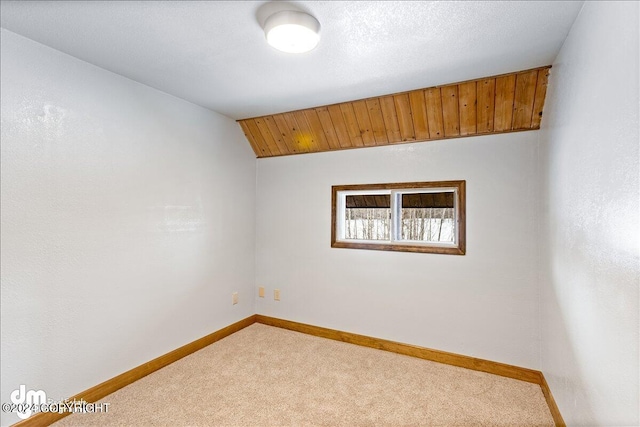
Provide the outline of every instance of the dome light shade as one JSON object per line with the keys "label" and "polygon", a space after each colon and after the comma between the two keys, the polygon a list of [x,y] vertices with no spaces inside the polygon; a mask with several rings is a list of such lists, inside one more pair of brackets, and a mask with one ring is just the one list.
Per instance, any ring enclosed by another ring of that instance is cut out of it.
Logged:
{"label": "dome light shade", "polygon": [[267,18],[264,25],[264,29],[267,41],[271,46],[281,51],[289,53],[301,53],[309,51],[315,48],[319,41],[320,23],[312,16],[302,12],[294,11],[282,11],[274,14]]}

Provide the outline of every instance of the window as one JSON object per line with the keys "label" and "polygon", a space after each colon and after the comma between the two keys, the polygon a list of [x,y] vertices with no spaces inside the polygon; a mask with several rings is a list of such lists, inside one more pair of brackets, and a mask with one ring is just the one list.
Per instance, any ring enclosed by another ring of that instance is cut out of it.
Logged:
{"label": "window", "polygon": [[440,182],[422,182],[332,186],[332,247],[379,250],[465,255],[465,181],[442,181]]}

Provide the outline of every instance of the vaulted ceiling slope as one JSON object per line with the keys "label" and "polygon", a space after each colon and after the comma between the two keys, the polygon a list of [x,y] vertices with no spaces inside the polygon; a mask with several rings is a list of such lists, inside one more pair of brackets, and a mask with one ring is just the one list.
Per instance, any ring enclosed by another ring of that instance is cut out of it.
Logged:
{"label": "vaulted ceiling slope", "polygon": [[267,157],[401,143],[433,140],[496,133],[540,129],[550,66],[536,69],[442,86],[314,108],[242,120],[238,121],[257,157]]}
{"label": "vaulted ceiling slope", "polygon": [[[236,119],[261,116],[436,86],[544,66],[553,62],[581,7],[582,2],[564,1],[308,1],[294,2],[226,1],[4,1],[0,3],[0,25],[9,30],[106,69]],[[321,22],[321,42],[315,50],[303,55],[284,54],[270,47],[265,40],[262,24],[268,15],[283,9],[295,9],[309,12]]]}

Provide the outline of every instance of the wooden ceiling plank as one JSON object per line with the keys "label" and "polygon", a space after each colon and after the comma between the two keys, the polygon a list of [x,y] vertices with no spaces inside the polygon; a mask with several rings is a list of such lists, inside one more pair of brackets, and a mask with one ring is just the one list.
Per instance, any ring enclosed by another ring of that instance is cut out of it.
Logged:
{"label": "wooden ceiling plank", "polygon": [[258,146],[256,142],[251,133],[247,124],[247,120],[242,120],[238,121],[239,124],[251,146],[253,150],[257,157],[268,157],[268,156],[263,148]]}
{"label": "wooden ceiling plank", "polygon": [[397,114],[401,137],[402,137],[402,141],[413,141],[416,139],[411,112],[409,97],[408,93],[404,93],[393,96]]}
{"label": "wooden ceiling plank", "polygon": [[307,120],[306,116],[303,111],[299,110],[292,113],[298,125],[299,135],[298,133],[298,138],[301,144],[305,145],[310,152],[316,152],[320,151],[317,142],[317,138],[314,134],[312,129]]}
{"label": "wooden ceiling plank", "polygon": [[327,107],[319,107],[314,109],[317,114],[321,124],[324,131],[326,140],[332,150],[337,150],[341,148],[336,131]]}
{"label": "wooden ceiling plank", "polygon": [[426,106],[424,90],[420,89],[409,92],[409,97],[412,117],[416,140],[421,141],[430,139]]}
{"label": "wooden ceiling plank", "polygon": [[283,155],[292,154],[289,148],[285,142],[283,136],[276,123],[273,116],[263,116],[264,122],[272,136],[278,147],[281,154]]}
{"label": "wooden ceiling plank", "polygon": [[255,122],[255,119],[250,119],[246,121],[247,126],[257,145],[266,156],[272,156],[273,154],[270,150],[266,142],[263,138]]}
{"label": "wooden ceiling plank", "polygon": [[386,145],[388,141],[384,120],[380,104],[380,100],[377,98],[374,98],[366,100],[366,105],[369,111],[369,115],[371,122],[375,141],[377,145]]}
{"label": "wooden ceiling plank", "polygon": [[342,148],[349,148],[353,147],[350,136],[339,105],[335,104],[327,107],[339,142]]}
{"label": "wooden ceiling plank", "polygon": [[538,70],[538,75],[536,87],[535,98],[533,110],[532,114],[531,127],[532,129],[536,129],[540,128],[543,112],[543,108],[545,100],[548,82],[549,68],[546,68]]}
{"label": "wooden ceiling plank", "polygon": [[324,130],[321,123],[317,113],[314,109],[308,109],[303,111],[309,125],[313,134],[315,141],[319,151],[329,151],[333,147],[330,147],[326,139],[325,135]]}
{"label": "wooden ceiling plank", "polygon": [[388,141],[391,143],[401,142],[402,138],[400,132],[395,104],[392,94],[388,96],[380,97],[380,103],[381,107],[386,130]]}
{"label": "wooden ceiling plank", "polygon": [[460,136],[459,104],[458,106],[458,85],[449,85],[441,88],[443,112],[444,131],[445,137]]}
{"label": "wooden ceiling plank", "polygon": [[430,139],[439,139],[444,137],[444,126],[442,102],[441,92],[440,88],[430,88],[425,90],[425,98],[427,109],[427,114],[429,129]]}
{"label": "wooden ceiling plank", "polygon": [[477,81],[477,95],[478,99],[477,116],[477,133],[486,133],[493,132],[494,128],[494,114],[495,106],[494,108],[495,96],[495,79],[486,79]]}
{"label": "wooden ceiling plank", "polygon": [[475,80],[470,82],[462,83],[458,85],[459,97],[460,130],[460,135],[463,136],[477,134],[477,84]]}
{"label": "wooden ceiling plank", "polygon": [[303,136],[299,126],[293,112],[285,112],[287,113],[282,113],[293,142],[297,148],[298,152],[303,153],[310,152],[309,145]]}
{"label": "wooden ceiling plank", "polygon": [[254,119],[256,125],[263,139],[266,143],[270,151],[272,156],[278,156],[283,154],[280,150],[267,125],[263,117]]}
{"label": "wooden ceiling plank", "polygon": [[514,73],[509,75],[501,76],[496,78],[495,91],[495,97],[494,108],[495,112],[494,121],[494,132],[500,132],[511,130],[513,113],[513,106],[515,91],[515,86],[516,78]]}
{"label": "wooden ceiling plank", "polygon": [[288,148],[289,154],[296,154],[300,152],[294,140],[294,138],[289,128],[289,125],[285,119],[284,114],[276,114],[272,116],[284,141]]}
{"label": "wooden ceiling plank", "polygon": [[349,136],[351,140],[352,146],[357,147],[363,147],[364,144],[357,121],[355,113],[351,102],[339,104],[339,105]]}
{"label": "wooden ceiling plank", "polygon": [[375,138],[372,130],[372,126],[367,106],[365,100],[353,101],[352,104],[363,142],[365,146],[375,146],[376,144]]}
{"label": "wooden ceiling plank", "polygon": [[514,100],[514,112],[512,120],[512,130],[528,129],[531,128],[531,121],[535,96],[536,87],[538,72],[536,69],[531,71],[517,74],[516,79],[516,86]]}
{"label": "wooden ceiling plank", "polygon": [[331,105],[242,120],[238,122],[257,157],[264,157],[398,143],[522,130],[539,129],[546,95],[550,66],[452,84]]}

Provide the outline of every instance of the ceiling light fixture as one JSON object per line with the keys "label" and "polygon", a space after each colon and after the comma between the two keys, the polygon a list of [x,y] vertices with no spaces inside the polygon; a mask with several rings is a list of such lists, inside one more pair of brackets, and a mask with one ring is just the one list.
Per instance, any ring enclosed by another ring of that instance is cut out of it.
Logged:
{"label": "ceiling light fixture", "polygon": [[301,53],[309,51],[315,48],[319,41],[320,24],[317,19],[310,15],[303,12],[293,11],[282,11],[269,16],[265,22],[264,29],[267,41],[273,47],[281,51],[289,53]]}

